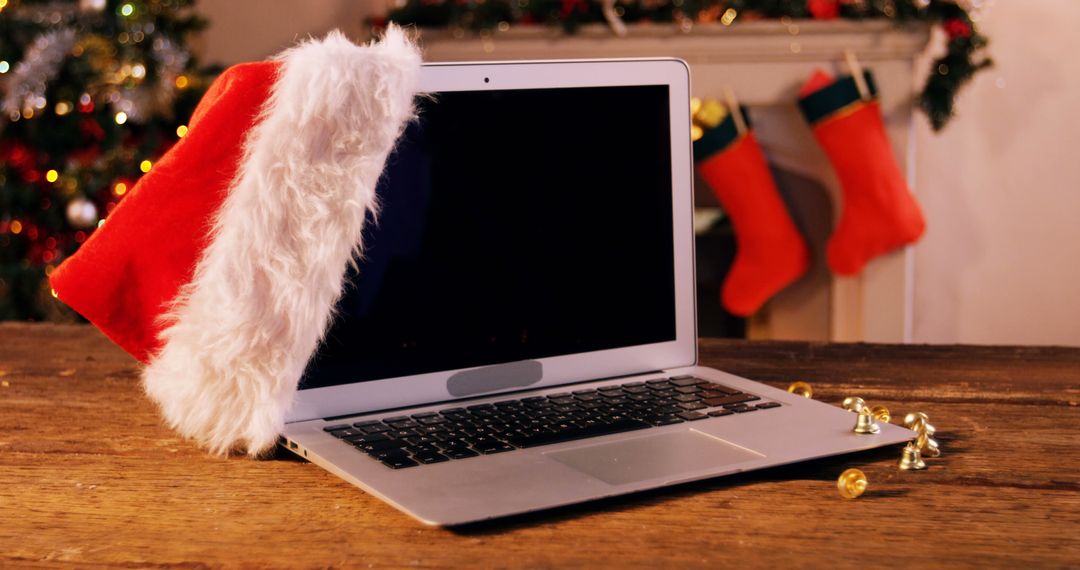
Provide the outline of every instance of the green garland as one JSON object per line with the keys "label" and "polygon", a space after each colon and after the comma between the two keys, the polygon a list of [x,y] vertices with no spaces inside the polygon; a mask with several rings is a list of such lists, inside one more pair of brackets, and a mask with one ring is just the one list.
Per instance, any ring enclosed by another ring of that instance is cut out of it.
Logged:
{"label": "green garland", "polygon": [[[955,114],[955,99],[960,88],[980,70],[993,64],[984,52],[988,39],[979,33],[968,11],[953,0],[617,0],[616,11],[624,22],[721,22],[728,24],[764,18],[876,20],[891,20],[897,23],[924,22],[942,26],[948,38],[946,54],[935,61],[919,100],[919,106],[926,114],[935,130],[941,130]],[[515,25],[543,24],[562,27],[565,32],[574,33],[583,23],[606,23],[599,0],[407,0],[404,6],[390,13],[388,20],[404,25],[461,30],[485,31]]]}

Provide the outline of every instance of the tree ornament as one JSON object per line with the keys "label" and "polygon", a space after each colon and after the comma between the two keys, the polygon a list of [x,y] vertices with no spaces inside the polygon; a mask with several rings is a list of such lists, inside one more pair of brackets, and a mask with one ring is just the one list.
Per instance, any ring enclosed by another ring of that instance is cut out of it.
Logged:
{"label": "tree ornament", "polygon": [[66,216],[68,221],[72,227],[82,230],[87,230],[95,227],[99,221],[97,208],[94,203],[84,197],[80,196],[71,200],[66,207]]}
{"label": "tree ornament", "polygon": [[0,106],[5,114],[14,119],[20,116],[25,116],[27,111],[33,116],[33,108],[42,109],[45,104],[44,94],[48,83],[56,76],[61,64],[76,41],[76,31],[70,27],[46,32],[37,36],[27,49],[22,60],[15,67],[5,81],[4,88],[6,94]]}

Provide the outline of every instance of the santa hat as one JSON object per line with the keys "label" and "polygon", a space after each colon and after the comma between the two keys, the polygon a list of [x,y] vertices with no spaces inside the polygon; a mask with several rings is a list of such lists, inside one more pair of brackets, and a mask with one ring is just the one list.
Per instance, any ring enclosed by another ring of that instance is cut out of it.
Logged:
{"label": "santa hat", "polygon": [[358,47],[336,32],[285,51],[269,61],[232,66],[213,83],[192,116],[187,134],[146,174],[79,251],[54,271],[50,282],[59,299],[86,317],[122,348],[146,364],[143,378],[147,394],[159,405],[169,425],[217,454],[242,450],[254,455],[271,448],[280,432],[303,371],[328,326],[349,265],[359,251],[365,218],[376,209],[375,187],[389,152],[410,117],[421,58],[414,44],[392,25],[381,41]]}

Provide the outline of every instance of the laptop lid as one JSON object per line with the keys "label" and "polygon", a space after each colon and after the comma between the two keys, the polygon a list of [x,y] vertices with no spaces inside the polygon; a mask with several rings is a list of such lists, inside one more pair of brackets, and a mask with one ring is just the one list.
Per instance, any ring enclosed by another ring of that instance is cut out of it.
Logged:
{"label": "laptop lid", "polygon": [[696,362],[692,208],[692,160],[689,129],[689,73],[684,61],[670,59],[484,63],[427,64],[421,72],[418,120],[410,124],[390,157],[377,191],[381,205],[379,216],[366,225],[364,258],[350,275],[333,324],[305,372],[288,422],[437,402],[692,365]]}

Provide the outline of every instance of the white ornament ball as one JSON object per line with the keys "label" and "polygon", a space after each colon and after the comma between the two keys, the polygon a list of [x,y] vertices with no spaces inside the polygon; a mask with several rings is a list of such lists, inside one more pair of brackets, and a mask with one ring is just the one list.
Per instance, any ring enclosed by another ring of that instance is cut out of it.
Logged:
{"label": "white ornament ball", "polygon": [[66,209],[66,215],[69,222],[73,227],[84,230],[93,228],[98,222],[98,210],[94,203],[83,197],[77,197],[69,202]]}

